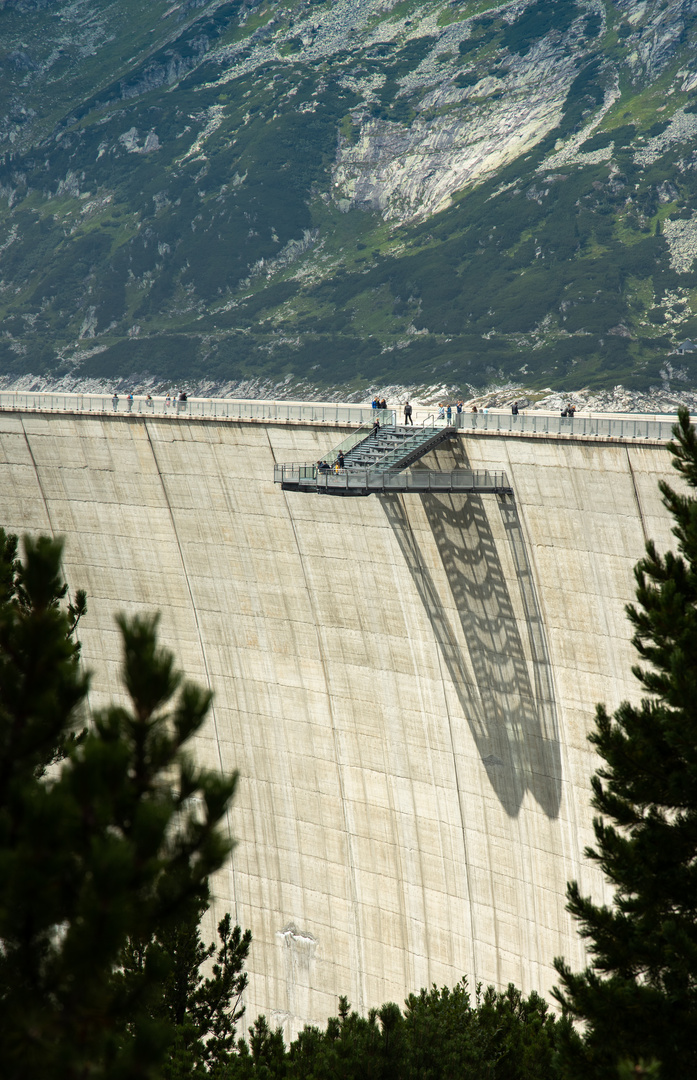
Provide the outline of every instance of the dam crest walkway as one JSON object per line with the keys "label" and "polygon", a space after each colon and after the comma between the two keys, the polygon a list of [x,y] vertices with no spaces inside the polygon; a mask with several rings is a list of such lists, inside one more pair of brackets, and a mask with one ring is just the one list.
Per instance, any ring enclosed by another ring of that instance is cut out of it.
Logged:
{"label": "dam crest walkway", "polygon": [[[178,402],[164,396],[134,395],[131,401],[126,393],[120,395],[115,406],[111,394],[2,390],[0,394],[0,411],[11,411],[95,416],[112,415],[178,420],[187,419],[236,422],[309,424],[362,427],[379,417],[381,424],[396,424],[396,412],[390,409],[377,411],[366,405],[338,404],[265,399],[217,398],[188,397],[187,402]],[[492,410],[487,411],[454,413],[450,425],[463,434],[585,439],[616,441],[630,440],[664,443],[671,439],[676,415],[602,414],[580,414],[572,418],[539,411],[525,411],[513,416],[509,410]],[[417,419],[429,410],[414,408]],[[436,421],[445,427],[447,420]]]}

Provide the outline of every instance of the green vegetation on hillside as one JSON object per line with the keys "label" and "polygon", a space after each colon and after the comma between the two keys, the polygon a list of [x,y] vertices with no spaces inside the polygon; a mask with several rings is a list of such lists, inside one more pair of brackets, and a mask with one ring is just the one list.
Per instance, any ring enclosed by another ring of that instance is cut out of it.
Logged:
{"label": "green vegetation on hillside", "polygon": [[[397,5],[388,12],[366,5],[364,22],[342,23],[341,9],[326,3],[235,2],[137,6],[130,0],[100,0],[81,35],[75,12],[17,1],[0,9],[0,84],[9,105],[0,123],[0,375],[45,374],[168,380],[303,379],[307,388],[340,385],[357,390],[372,382],[449,383],[455,388],[523,377],[532,385],[646,387],[659,381],[672,346],[697,328],[696,279],[689,263],[676,270],[665,222],[691,221],[697,202],[690,129],[641,156],[693,99],[682,88],[695,27],[691,15],[656,70],[627,75],[622,53],[641,31],[610,4],[606,21],[574,5],[535,0],[511,19],[492,5],[467,2],[446,10],[438,0]],[[555,125],[511,161],[452,195],[452,204],[436,213],[383,216],[373,195],[352,203],[348,182],[336,180],[339,159],[369,171],[370,154],[395,152],[407,172],[419,166],[422,134],[433,124],[482,125],[492,109],[509,100],[511,115],[521,108],[514,82],[541,50],[566,72],[566,54],[573,56]],[[554,155],[576,137],[579,148],[557,166]],[[683,381],[694,380],[690,361],[681,361]]]}

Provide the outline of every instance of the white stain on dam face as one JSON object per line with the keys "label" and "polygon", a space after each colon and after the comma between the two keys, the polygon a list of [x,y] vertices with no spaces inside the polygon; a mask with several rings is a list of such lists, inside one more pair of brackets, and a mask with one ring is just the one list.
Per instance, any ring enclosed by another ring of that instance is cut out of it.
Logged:
{"label": "white stain on dam face", "polygon": [[317,940],[311,933],[299,931],[294,923],[290,923],[275,935],[282,951],[288,1005],[282,1021],[279,1014],[277,1022],[282,1022],[288,1017],[295,1017],[308,1014],[309,997],[312,989],[312,980]]}

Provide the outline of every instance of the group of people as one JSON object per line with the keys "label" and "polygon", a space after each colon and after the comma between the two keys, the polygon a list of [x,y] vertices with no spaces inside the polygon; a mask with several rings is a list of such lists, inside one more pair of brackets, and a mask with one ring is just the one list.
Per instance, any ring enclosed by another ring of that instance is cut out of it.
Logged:
{"label": "group of people", "polygon": [[[133,393],[129,393],[126,398],[127,410],[129,413],[132,412],[134,397]],[[114,412],[118,411],[119,399],[118,395],[115,391],[112,398],[112,407]]]}
{"label": "group of people", "polygon": [[339,450],[336,460],[333,467],[324,459],[318,460],[316,467],[317,471],[321,473],[339,472],[344,469],[345,457],[343,451]]}
{"label": "group of people", "polygon": [[385,410],[387,407],[387,403],[385,398],[379,398],[376,396],[372,401],[371,405],[373,409],[378,409]]}
{"label": "group of people", "polygon": [[439,403],[438,419],[447,419],[448,423],[451,422],[453,414],[453,407],[456,415],[460,415],[463,410],[463,400],[458,400],[454,407],[449,403]]}
{"label": "group of people", "polygon": [[575,415],[576,409],[575,405],[571,404],[567,404],[561,412],[561,417],[563,418],[567,417],[572,419]]}
{"label": "group of people", "polygon": [[[186,392],[181,391],[177,397],[176,391],[171,394],[168,393],[165,399],[165,411],[176,404],[178,412],[182,410],[188,399]],[[134,400],[134,396],[132,392],[126,396],[126,402],[127,412],[132,412]],[[118,411],[120,399],[116,390],[112,397],[112,407],[114,412]],[[154,401],[150,393],[145,394],[145,402],[146,408],[154,408]]]}

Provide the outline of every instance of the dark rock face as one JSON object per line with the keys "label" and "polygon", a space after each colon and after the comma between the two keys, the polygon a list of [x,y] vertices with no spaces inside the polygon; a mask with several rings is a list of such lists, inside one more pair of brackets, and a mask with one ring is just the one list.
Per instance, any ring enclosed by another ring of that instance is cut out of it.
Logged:
{"label": "dark rock face", "polygon": [[[138,377],[284,383],[312,393],[332,385],[352,393],[373,383],[466,388],[508,382],[644,392],[676,381],[668,357],[681,339],[697,335],[694,263],[697,252],[697,0],[559,4],[549,0],[519,0],[487,7],[422,0],[407,13],[383,0],[245,2],[234,0],[153,1],[146,13],[130,0],[59,4],[40,0],[5,0],[0,11],[0,377]],[[697,367],[681,356],[681,386],[694,386]]]}

